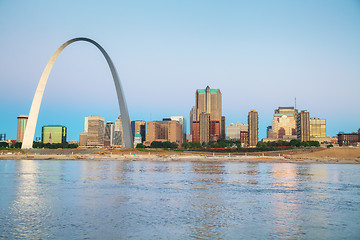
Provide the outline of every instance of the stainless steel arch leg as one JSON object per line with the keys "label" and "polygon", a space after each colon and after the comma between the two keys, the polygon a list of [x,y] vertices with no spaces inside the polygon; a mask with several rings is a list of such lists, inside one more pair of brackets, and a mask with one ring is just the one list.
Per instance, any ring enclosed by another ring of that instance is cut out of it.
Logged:
{"label": "stainless steel arch leg", "polygon": [[37,121],[40,107],[43,95],[48,78],[52,68],[57,58],[64,48],[74,42],[80,41],[84,41],[89,42],[96,46],[100,50],[104,56],[108,64],[112,74],[117,94],[120,111],[122,118],[122,122],[124,138],[124,148],[133,148],[133,140],[130,123],[130,120],[126,103],[125,98],[123,93],[118,75],[114,65],[111,59],[104,49],[96,42],[94,40],[87,38],[75,38],[66,42],[58,48],[56,52],[52,56],[45,68],[43,72],[39,82],[33,99],[26,128],[22,145],[22,149],[27,149],[32,148]]}

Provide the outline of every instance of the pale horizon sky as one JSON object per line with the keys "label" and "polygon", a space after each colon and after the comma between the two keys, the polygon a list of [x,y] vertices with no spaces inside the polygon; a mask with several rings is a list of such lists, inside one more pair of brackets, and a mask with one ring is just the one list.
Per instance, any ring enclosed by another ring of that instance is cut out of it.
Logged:
{"label": "pale horizon sky", "polygon": [[[308,110],[311,116],[327,119],[327,135],[334,136],[340,131],[349,132],[357,131],[360,126],[360,2],[355,0],[281,1],[108,1],[22,1],[0,0],[0,86],[1,106],[0,133],[6,133],[8,139],[16,139],[17,116],[28,113],[40,76],[51,56],[61,44],[74,37],[88,37],[98,42],[107,52],[114,62],[121,80],[127,103],[131,120],[158,120],[172,116],[185,116],[189,122],[189,112],[195,101],[195,90],[208,86],[221,89],[223,114],[226,118],[226,125],[238,122],[247,123],[247,114],[252,108],[259,112],[259,139],[266,137],[266,127],[272,124],[274,110],[280,106],[294,106],[295,96],[298,110]],[[94,46],[85,42],[76,42],[66,48],[59,56],[49,77],[41,107],[35,137],[41,137],[41,126],[57,124],[68,126],[68,140],[77,140],[84,127],[84,116],[97,115],[104,117],[106,121],[114,121],[119,114],[115,90],[110,72],[103,56]]]}

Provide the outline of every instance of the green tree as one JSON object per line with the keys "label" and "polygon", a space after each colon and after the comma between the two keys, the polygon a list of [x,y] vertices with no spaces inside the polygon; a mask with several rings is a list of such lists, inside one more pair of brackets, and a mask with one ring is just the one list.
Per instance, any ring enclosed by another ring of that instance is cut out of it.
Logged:
{"label": "green tree", "polygon": [[202,144],[199,142],[190,142],[190,148],[194,149],[198,148],[196,149],[201,149],[202,148]]}
{"label": "green tree", "polygon": [[171,143],[168,141],[166,141],[162,143],[162,145],[163,143],[162,148],[171,148]]}
{"label": "green tree", "polygon": [[158,141],[153,141],[152,143],[151,141],[150,148],[162,148],[163,147],[162,142]]}
{"label": "green tree", "polygon": [[186,142],[182,143],[181,147],[185,149],[189,149],[189,144],[190,146],[189,142]]}
{"label": "green tree", "polygon": [[142,143],[138,143],[136,146],[136,148],[145,148],[145,145]]}
{"label": "green tree", "polygon": [[241,141],[236,141],[235,144],[238,150],[242,148]]}
{"label": "green tree", "polygon": [[22,146],[22,142],[17,142],[13,145],[14,147],[15,148],[21,148]]}
{"label": "green tree", "polygon": [[294,146],[299,146],[299,141],[295,139],[292,139],[290,142],[290,146],[296,147]]}
{"label": "green tree", "polygon": [[170,146],[171,149],[175,149],[179,147],[179,146],[176,142],[172,142]]}

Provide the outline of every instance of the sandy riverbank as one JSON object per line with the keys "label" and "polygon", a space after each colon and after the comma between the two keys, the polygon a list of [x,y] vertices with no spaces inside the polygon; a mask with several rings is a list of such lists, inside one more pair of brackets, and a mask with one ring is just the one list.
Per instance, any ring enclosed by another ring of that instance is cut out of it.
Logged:
{"label": "sandy riverbank", "polygon": [[6,150],[0,151],[0,160],[93,160],[104,161],[108,160],[129,161],[193,161],[234,162],[252,162],[256,163],[261,162],[290,163],[315,163],[338,164],[360,164],[360,148],[345,147],[343,148],[335,148],[327,149],[319,148],[297,149],[281,151],[271,152],[237,153],[222,153],[200,152],[190,152],[186,151],[180,152],[176,151],[156,150],[133,150],[135,149],[119,150],[89,149],[35,149],[10,153]]}

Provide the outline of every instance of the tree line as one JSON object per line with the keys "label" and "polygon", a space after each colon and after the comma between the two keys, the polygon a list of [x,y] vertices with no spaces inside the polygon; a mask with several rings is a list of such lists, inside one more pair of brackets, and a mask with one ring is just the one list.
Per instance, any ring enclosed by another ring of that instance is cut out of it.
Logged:
{"label": "tree line", "polygon": [[176,149],[180,146],[175,142],[171,142],[167,141],[163,142],[159,141],[152,141],[149,147],[147,147],[141,143],[137,144],[136,148],[159,148],[172,149]]}
{"label": "tree line", "polygon": [[[181,146],[181,148],[190,150],[193,149],[199,149],[203,150],[210,149],[228,149],[245,151],[260,150],[270,151],[275,150],[280,147],[283,149],[298,147],[319,147],[320,145],[318,141],[301,141],[294,139],[290,141],[284,141],[280,140],[275,142],[258,142],[256,148],[248,149],[243,149],[240,141],[237,141],[220,139],[216,141],[211,141],[207,143],[203,142],[204,143],[196,142],[184,142]],[[168,141],[164,142],[157,141],[153,141],[149,147],[147,147],[141,143],[137,145],[136,149],[137,148],[158,148],[175,149],[179,147],[178,143]]]}
{"label": "tree line", "polygon": [[[62,143],[52,143],[54,144],[46,143],[46,144],[39,142],[33,142],[33,148],[37,148],[56,149],[60,148],[69,149],[73,149],[78,147],[78,144],[69,144],[68,142]],[[20,149],[22,145],[22,143],[21,142],[17,142],[14,144],[10,144],[6,142],[0,142],[0,147],[3,148],[16,148]]]}
{"label": "tree line", "polygon": [[204,143],[196,142],[185,142],[182,144],[182,148],[187,149],[199,149],[218,148],[236,148],[240,149],[241,147],[241,143],[240,141],[226,140],[220,139],[216,141],[211,141],[207,143],[203,142]]}
{"label": "tree line", "polygon": [[257,147],[259,148],[280,147],[278,146],[283,147],[320,147],[320,143],[317,141],[302,141],[294,139],[293,138],[290,142],[286,141],[281,141],[281,140],[274,142],[263,142],[265,143],[258,142]]}

